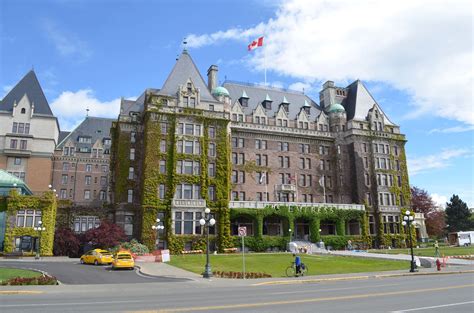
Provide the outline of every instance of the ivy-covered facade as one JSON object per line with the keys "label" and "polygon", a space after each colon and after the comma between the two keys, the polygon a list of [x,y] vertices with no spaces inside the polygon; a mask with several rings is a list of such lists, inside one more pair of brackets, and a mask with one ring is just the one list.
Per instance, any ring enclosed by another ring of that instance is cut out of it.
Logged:
{"label": "ivy-covered facade", "polygon": [[[251,250],[285,249],[289,239],[316,242],[321,240],[334,247],[343,247],[349,239],[362,246],[402,246],[406,243],[400,215],[409,205],[410,198],[404,146],[406,141],[398,126],[391,122],[361,82],[357,81],[346,87],[337,87],[328,81],[320,92],[320,105],[303,93],[264,86],[232,82],[217,86],[217,65],[209,67],[207,84],[186,50],[181,55],[161,89],[147,89],[136,101],[122,99],[120,117],[112,124],[111,172],[112,208],[116,221],[150,248],[168,248],[174,253],[205,248],[200,223],[205,208],[209,207],[217,222],[210,230],[214,250],[222,250],[238,245],[237,232],[239,227],[246,226]],[[165,228],[158,233],[153,230],[157,217]]]}

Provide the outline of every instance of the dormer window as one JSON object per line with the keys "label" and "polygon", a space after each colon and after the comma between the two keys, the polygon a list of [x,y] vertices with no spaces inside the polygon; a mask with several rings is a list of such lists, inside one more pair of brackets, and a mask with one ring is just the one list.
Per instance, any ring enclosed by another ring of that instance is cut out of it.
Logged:
{"label": "dormer window", "polygon": [[308,106],[306,106],[303,108],[307,115],[310,115],[310,107]]}
{"label": "dormer window", "polygon": [[192,93],[192,85],[189,81],[187,84],[187,91],[188,93]]}
{"label": "dormer window", "polygon": [[21,114],[25,114],[26,113],[26,109],[24,108],[21,109]]}
{"label": "dormer window", "polygon": [[103,144],[106,145],[111,145],[111,139],[109,138],[104,138],[103,140]]}
{"label": "dormer window", "polygon": [[271,108],[272,101],[268,94],[267,94],[265,99],[262,103],[262,105],[265,109],[270,110]]}
{"label": "dormer window", "polygon": [[78,138],[78,142],[81,143],[91,143],[91,137],[79,136]]}
{"label": "dormer window", "polygon": [[243,97],[239,98],[239,101],[242,107],[248,107],[248,100],[250,99],[246,98],[241,98]]}

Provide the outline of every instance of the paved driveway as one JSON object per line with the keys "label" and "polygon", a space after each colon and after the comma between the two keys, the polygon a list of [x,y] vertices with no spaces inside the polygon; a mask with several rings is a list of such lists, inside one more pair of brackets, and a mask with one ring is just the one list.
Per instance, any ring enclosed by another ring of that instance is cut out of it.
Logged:
{"label": "paved driveway", "polygon": [[133,270],[112,270],[110,266],[103,266],[85,265],[78,262],[53,262],[31,261],[4,261],[0,263],[0,267],[6,267],[28,269],[34,269],[44,271],[51,275],[55,276],[61,283],[77,285],[84,284],[127,284],[159,282],[171,282],[190,281],[184,278],[162,277],[153,277],[139,274],[137,269]]}

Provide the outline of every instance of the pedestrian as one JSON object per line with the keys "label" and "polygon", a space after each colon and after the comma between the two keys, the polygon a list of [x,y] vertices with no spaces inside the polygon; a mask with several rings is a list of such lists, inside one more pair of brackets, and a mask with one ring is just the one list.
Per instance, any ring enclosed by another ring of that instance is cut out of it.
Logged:
{"label": "pedestrian", "polygon": [[438,257],[440,256],[439,251],[439,245],[437,239],[434,244],[435,251],[435,255],[433,256]]}
{"label": "pedestrian", "polygon": [[348,240],[347,246],[347,250],[352,251],[353,250],[352,241],[350,240]]}
{"label": "pedestrian", "polygon": [[301,261],[300,256],[299,256],[295,254],[292,255],[295,257],[295,261],[294,261],[296,269],[295,276],[298,276],[300,274],[301,270]]}

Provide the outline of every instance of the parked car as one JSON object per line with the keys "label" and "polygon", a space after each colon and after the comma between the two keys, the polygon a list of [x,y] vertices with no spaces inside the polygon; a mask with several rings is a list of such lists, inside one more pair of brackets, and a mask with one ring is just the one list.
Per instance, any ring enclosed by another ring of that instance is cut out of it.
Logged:
{"label": "parked car", "polygon": [[123,251],[119,251],[114,257],[114,258],[112,262],[112,269],[127,268],[133,270],[134,268],[134,260],[132,256],[129,252]]}
{"label": "parked car", "polygon": [[113,260],[113,258],[112,253],[106,250],[100,249],[95,249],[87,252],[83,255],[81,256],[80,261],[81,264],[92,264],[96,265],[103,264],[111,264]]}

